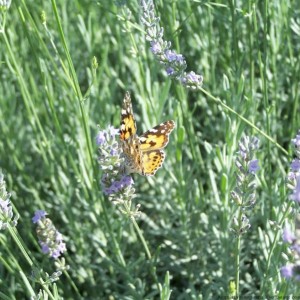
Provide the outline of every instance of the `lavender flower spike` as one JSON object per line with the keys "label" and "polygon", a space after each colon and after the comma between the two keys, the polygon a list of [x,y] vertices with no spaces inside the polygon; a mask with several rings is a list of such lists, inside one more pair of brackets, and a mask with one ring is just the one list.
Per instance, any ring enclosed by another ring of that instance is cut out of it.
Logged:
{"label": "lavender flower spike", "polygon": [[125,189],[130,188],[133,183],[132,178],[124,172],[124,159],[120,156],[122,156],[122,149],[117,138],[119,134],[119,130],[111,126],[109,126],[107,130],[101,130],[97,135],[96,140],[99,147],[100,156],[99,157],[99,165],[103,172],[103,175],[101,180],[101,184],[104,194],[113,197],[115,196],[112,194],[123,193]]}
{"label": "lavender flower spike", "polygon": [[300,158],[300,130],[299,130],[295,138],[291,140],[291,141],[295,148],[294,149],[296,155],[299,160]]}
{"label": "lavender flower spike", "polygon": [[187,66],[185,58],[182,54],[178,54],[175,50],[171,49],[171,42],[164,40],[163,31],[159,24],[160,19],[155,14],[154,5],[152,0],[146,1],[142,0],[141,5],[143,12],[141,19],[146,28],[146,38],[150,43],[151,47],[150,48],[152,52],[161,65],[163,65],[166,71],[168,76],[177,80],[183,85],[188,88],[193,89],[198,89],[202,86],[203,77],[199,75],[192,71],[187,73],[186,70]]}
{"label": "lavender flower spike", "polygon": [[284,228],[282,237],[284,242],[289,244],[289,248],[290,248],[293,254],[293,262],[286,265],[280,268],[281,275],[285,278],[288,279],[295,279],[296,281],[300,281],[300,237],[299,233],[300,225],[300,216],[299,213],[296,217],[295,224],[295,229],[293,233],[288,225]]}
{"label": "lavender flower spike", "polygon": [[[243,136],[239,143],[239,150],[237,153],[236,161],[235,163],[237,168],[236,175],[236,181],[237,181],[235,189],[231,192],[231,196],[233,200],[239,208],[245,211],[245,209],[251,209],[255,205],[256,199],[256,195],[255,174],[259,169],[258,160],[254,158],[255,151],[258,149],[259,144],[259,140],[255,137]],[[237,236],[239,236],[247,231],[250,227],[249,218],[244,213],[239,215],[237,223],[233,219],[231,230]]]}
{"label": "lavender flower spike", "polygon": [[11,4],[11,0],[0,0],[0,11],[6,11],[8,8],[9,10],[9,8]]}
{"label": "lavender flower spike", "polygon": [[134,196],[135,190],[133,187],[134,182],[131,176],[126,173],[125,161],[122,152],[121,143],[119,139],[119,130],[111,126],[110,126],[105,130],[100,130],[96,138],[96,141],[99,147],[99,156],[98,160],[100,168],[102,171],[102,176],[100,184],[104,194],[107,196],[112,203],[120,205],[125,205],[126,209],[119,209],[122,213],[126,214],[131,218],[139,215],[139,206],[137,205],[135,210],[130,210],[131,206],[131,200]]}
{"label": "lavender flower spike", "polygon": [[294,146],[294,152],[296,156],[296,158],[292,160],[291,164],[290,165],[290,170],[287,177],[287,187],[294,192],[293,193],[290,197],[293,201],[300,202],[299,199],[299,195],[297,197],[297,193],[299,194],[299,189],[300,189],[299,185],[300,169],[300,130],[299,130],[295,138],[291,140],[291,141]]}
{"label": "lavender flower spike", "polygon": [[37,227],[36,231],[39,239],[39,243],[41,246],[42,252],[46,254],[55,259],[59,257],[67,250],[66,245],[63,241],[62,234],[58,231],[49,218],[46,218],[47,213],[42,210],[38,210],[32,219],[33,223],[37,223]]}
{"label": "lavender flower spike", "polygon": [[290,195],[290,199],[296,202],[300,203],[300,175],[298,175],[296,179],[296,185],[295,189],[294,189],[292,194]]}
{"label": "lavender flower spike", "polygon": [[5,230],[8,226],[9,225],[15,227],[17,224],[18,216],[13,217],[15,216],[14,215],[11,204],[10,199],[11,194],[6,191],[6,183],[4,179],[4,177],[0,172],[0,230]]}

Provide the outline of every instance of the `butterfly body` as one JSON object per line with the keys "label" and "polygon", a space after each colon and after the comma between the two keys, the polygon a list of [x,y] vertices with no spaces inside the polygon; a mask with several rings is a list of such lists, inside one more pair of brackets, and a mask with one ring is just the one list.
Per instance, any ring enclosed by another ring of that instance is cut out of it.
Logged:
{"label": "butterfly body", "polygon": [[128,92],[127,92],[124,99],[121,114],[120,140],[123,151],[123,155],[125,159],[126,173],[138,173],[147,176],[151,176],[155,174],[158,169],[162,166],[165,156],[163,149],[168,143],[169,139],[169,135],[175,127],[174,121],[170,120],[162,123],[147,131],[139,137],[136,133],[136,123],[134,118],[130,96]]}

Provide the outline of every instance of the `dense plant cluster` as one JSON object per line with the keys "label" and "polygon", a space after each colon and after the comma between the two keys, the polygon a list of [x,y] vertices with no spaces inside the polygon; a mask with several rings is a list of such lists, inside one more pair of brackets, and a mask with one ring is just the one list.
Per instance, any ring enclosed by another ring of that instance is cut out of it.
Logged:
{"label": "dense plant cluster", "polygon": [[[267,2],[251,1],[235,1],[220,3],[204,3],[197,1],[45,1],[0,0],[0,240],[1,266],[0,299],[11,299],[278,299],[299,297],[300,263],[299,205],[300,201],[299,61],[299,6],[296,1]],[[125,91],[130,91],[134,115],[122,103]]]}

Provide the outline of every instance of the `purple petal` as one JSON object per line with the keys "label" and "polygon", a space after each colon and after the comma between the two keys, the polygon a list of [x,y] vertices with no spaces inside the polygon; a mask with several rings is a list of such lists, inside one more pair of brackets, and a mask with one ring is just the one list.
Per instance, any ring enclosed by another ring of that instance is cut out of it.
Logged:
{"label": "purple petal", "polygon": [[45,211],[41,210],[37,210],[35,213],[34,217],[32,218],[32,222],[35,224],[36,223],[47,215],[47,213]]}
{"label": "purple petal", "polygon": [[0,209],[1,209],[3,213],[7,213],[9,209],[9,207],[10,201],[8,200],[0,200]]}
{"label": "purple petal", "polygon": [[99,131],[96,137],[96,143],[98,146],[103,145],[106,141],[106,131],[104,130],[100,131]]}
{"label": "purple petal", "polygon": [[296,186],[293,192],[290,196],[290,199],[299,203],[300,203],[300,175],[299,177],[298,175],[297,180]]}
{"label": "purple petal", "polygon": [[295,172],[298,172],[300,169],[300,160],[296,158],[296,159],[293,160],[291,164],[291,170]]}
{"label": "purple petal", "polygon": [[282,276],[287,279],[290,279],[293,275],[293,269],[294,265],[287,265],[282,267],[281,267],[280,271]]}
{"label": "purple petal", "polygon": [[156,41],[151,41],[150,44],[151,44],[151,48],[150,48],[153,54],[157,54],[161,53],[162,49],[161,50],[161,45]]}
{"label": "purple petal", "polygon": [[293,232],[291,231],[289,227],[285,227],[283,231],[283,236],[282,234],[283,241],[288,243],[292,243],[294,242],[296,237],[295,236]]}
{"label": "purple petal", "polygon": [[298,134],[297,134],[295,139],[292,139],[292,143],[294,144],[296,148],[299,148],[300,146],[300,132],[299,130]]}
{"label": "purple petal", "polygon": [[260,162],[256,159],[252,160],[251,160],[248,165],[248,169],[249,173],[256,173],[259,169],[259,165],[258,163]]}

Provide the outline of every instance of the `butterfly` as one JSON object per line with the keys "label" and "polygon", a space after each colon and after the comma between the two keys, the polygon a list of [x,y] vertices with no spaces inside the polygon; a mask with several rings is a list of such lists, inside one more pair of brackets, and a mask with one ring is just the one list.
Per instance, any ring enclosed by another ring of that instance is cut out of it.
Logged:
{"label": "butterfly", "polygon": [[138,173],[142,175],[149,176],[154,175],[158,169],[162,166],[165,156],[163,149],[168,143],[169,139],[169,135],[175,127],[174,121],[170,120],[162,123],[147,131],[140,136],[137,135],[136,131],[136,123],[134,118],[130,94],[126,92],[123,102],[121,113],[120,140],[124,159],[125,157],[125,169],[126,173]]}

